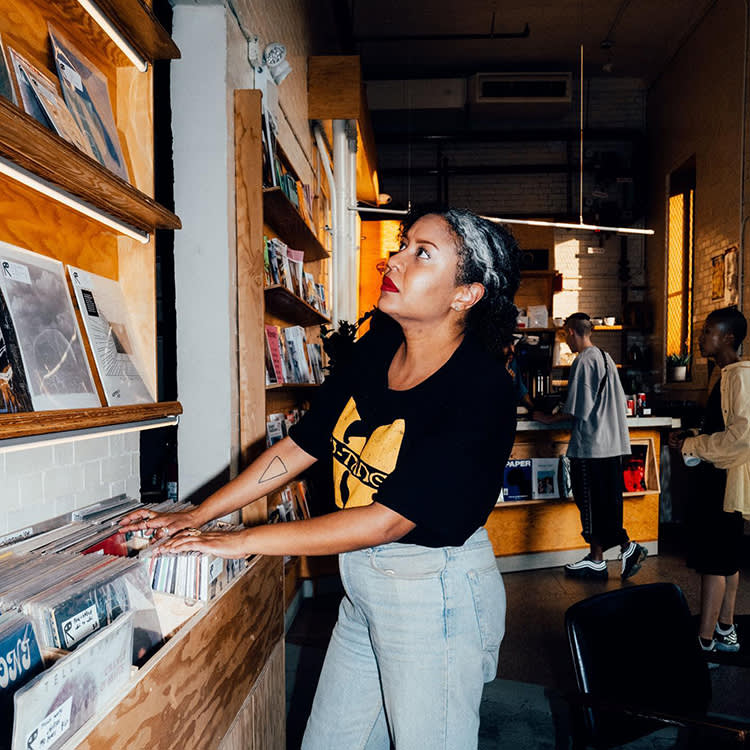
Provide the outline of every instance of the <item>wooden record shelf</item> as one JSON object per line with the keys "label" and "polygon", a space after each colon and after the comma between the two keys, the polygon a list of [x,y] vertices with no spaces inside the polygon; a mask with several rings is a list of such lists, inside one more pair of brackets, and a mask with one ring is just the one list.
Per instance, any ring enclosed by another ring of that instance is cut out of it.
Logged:
{"label": "wooden record shelf", "polygon": [[318,324],[330,323],[330,319],[321,313],[305,301],[293,293],[286,287],[282,285],[273,285],[264,289],[266,311],[276,317],[295,322],[295,324],[305,327]]}
{"label": "wooden record shelf", "polygon": [[300,383],[286,382],[284,383],[279,383],[266,386],[266,391],[288,389],[299,389],[299,390],[320,388],[320,384],[316,383]]}
{"label": "wooden record shelf", "polygon": [[304,252],[304,261],[308,262],[329,257],[328,253],[292,203],[291,203],[279,186],[271,188],[263,188],[263,205],[264,221],[273,229],[278,232],[283,241],[292,248]]}
{"label": "wooden record shelf", "polygon": [[81,430],[91,428],[114,426],[122,424],[144,422],[176,416],[182,413],[182,405],[177,401],[82,409],[28,412],[0,415],[0,440]]}
{"label": "wooden record shelf", "polygon": [[90,204],[105,213],[149,233],[155,229],[181,229],[180,219],[173,213],[46,128],[7,100],[0,98],[0,154],[26,170]]}
{"label": "wooden record shelf", "polygon": [[[141,0],[96,0],[96,5],[111,24],[148,62],[165,59],[176,59],[180,57],[179,49],[147,4]],[[77,0],[55,0],[54,4],[34,2],[46,19],[70,31],[77,36],[75,29],[84,37],[95,39],[108,56],[113,57],[118,61],[118,65],[128,66],[132,64],[115,45]]]}

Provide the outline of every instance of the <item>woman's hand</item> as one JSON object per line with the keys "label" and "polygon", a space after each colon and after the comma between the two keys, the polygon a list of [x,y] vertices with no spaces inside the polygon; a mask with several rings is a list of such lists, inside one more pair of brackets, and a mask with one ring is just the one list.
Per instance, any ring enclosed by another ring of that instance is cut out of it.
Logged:
{"label": "woman's hand", "polygon": [[249,535],[246,530],[234,531],[209,531],[203,532],[194,528],[188,528],[181,531],[160,545],[157,550],[157,554],[182,553],[192,551],[207,553],[224,558],[235,559],[247,557],[252,551],[249,547]]}
{"label": "woman's hand", "polygon": [[120,531],[154,530],[154,537],[159,538],[172,535],[183,529],[195,527],[200,524],[194,511],[185,511],[173,513],[160,513],[147,509],[139,509],[123,517],[120,522]]}

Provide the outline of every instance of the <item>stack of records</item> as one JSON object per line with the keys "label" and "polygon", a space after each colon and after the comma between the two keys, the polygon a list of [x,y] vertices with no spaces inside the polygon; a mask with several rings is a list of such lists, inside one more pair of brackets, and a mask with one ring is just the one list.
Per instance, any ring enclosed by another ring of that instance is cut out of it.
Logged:
{"label": "stack of records", "polygon": [[[198,552],[168,553],[160,550],[166,538],[156,542],[140,553],[141,558],[149,560],[149,572],[152,590],[175,595],[191,601],[210,601],[225,589],[246,567],[246,558],[226,559],[206,553]],[[241,526],[215,521],[201,527],[201,531],[230,531],[241,530]]]}

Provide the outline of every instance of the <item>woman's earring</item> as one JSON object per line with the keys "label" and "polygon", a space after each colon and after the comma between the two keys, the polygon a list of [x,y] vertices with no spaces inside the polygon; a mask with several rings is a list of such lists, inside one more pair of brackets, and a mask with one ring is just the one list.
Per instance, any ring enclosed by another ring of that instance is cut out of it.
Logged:
{"label": "woman's earring", "polygon": [[460,311],[461,309],[459,305],[457,304],[452,304],[451,307],[454,311]]}

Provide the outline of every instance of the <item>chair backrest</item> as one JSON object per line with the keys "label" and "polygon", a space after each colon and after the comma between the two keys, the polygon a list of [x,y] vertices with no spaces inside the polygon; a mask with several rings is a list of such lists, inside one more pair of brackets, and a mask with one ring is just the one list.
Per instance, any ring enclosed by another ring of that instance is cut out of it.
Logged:
{"label": "chair backrest", "polygon": [[[711,685],[707,665],[700,652],[691,615],[682,591],[673,583],[655,583],[643,585],[630,585],[592,597],[572,605],[566,612],[565,621],[578,687],[582,693],[616,704],[636,705],[650,710],[685,715],[703,715],[707,709],[711,698]],[[653,731],[654,724],[619,718],[610,712],[606,714],[587,708],[583,713],[588,735],[595,740],[617,739],[621,743]]]}

